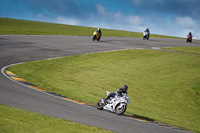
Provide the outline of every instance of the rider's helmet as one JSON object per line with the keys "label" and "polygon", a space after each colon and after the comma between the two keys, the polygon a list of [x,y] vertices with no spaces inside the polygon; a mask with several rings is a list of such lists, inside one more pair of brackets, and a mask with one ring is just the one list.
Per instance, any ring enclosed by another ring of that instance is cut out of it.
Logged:
{"label": "rider's helmet", "polygon": [[127,93],[128,87],[127,85],[123,85],[122,88],[123,92],[126,93]]}
{"label": "rider's helmet", "polygon": [[100,30],[100,28],[97,29]]}

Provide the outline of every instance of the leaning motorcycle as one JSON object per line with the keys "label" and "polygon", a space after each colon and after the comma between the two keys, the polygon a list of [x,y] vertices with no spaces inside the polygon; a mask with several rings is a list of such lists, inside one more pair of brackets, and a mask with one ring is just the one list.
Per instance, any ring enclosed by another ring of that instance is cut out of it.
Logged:
{"label": "leaning motorcycle", "polygon": [[191,36],[187,35],[186,43],[187,42],[188,44],[188,42],[192,43],[192,37],[194,36]]}
{"label": "leaning motorcycle", "polygon": [[149,33],[145,31],[143,34],[143,40],[146,40],[144,39],[148,40],[149,38]]}
{"label": "leaning motorcycle", "polygon": [[98,31],[96,31],[93,33],[93,37],[92,40],[95,41],[95,40],[100,41],[100,37]]}
{"label": "leaning motorcycle", "polygon": [[[105,100],[105,98],[100,99],[96,106],[97,108],[97,109],[101,110],[105,109],[106,110],[110,110],[108,111],[114,112],[118,115],[124,114],[123,113],[126,111],[127,107],[128,103],[129,105],[129,98],[127,94],[125,94],[121,96],[118,96],[116,93],[115,97],[108,99],[106,103],[104,102]],[[107,92],[107,96],[111,93],[107,91],[105,92]]]}

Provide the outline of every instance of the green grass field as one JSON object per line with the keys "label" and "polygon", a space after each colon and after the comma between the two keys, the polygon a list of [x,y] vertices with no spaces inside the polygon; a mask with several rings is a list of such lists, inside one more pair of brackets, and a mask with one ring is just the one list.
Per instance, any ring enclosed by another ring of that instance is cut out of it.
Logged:
{"label": "green grass field", "polygon": [[[129,85],[129,93],[130,103],[127,110],[127,113],[139,116],[175,126],[196,132],[200,132],[200,64],[200,55],[180,53],[175,53],[151,50],[126,50],[124,51],[117,51],[73,56],[56,59],[30,62],[11,67],[9,70],[28,81],[37,85],[47,90],[78,100],[89,103],[94,104],[101,98],[106,96],[106,90],[113,92],[124,84]],[[1,26],[0,34],[17,35],[17,34],[36,35],[78,35],[91,36],[95,28],[65,25],[20,20],[0,18]],[[141,33],[111,30],[107,29],[103,29],[103,36],[111,36],[142,37]],[[4,127],[9,127],[13,128],[12,122],[14,123],[23,117],[28,118],[23,112],[22,110],[17,110],[23,114],[15,120],[12,120],[8,123],[0,120],[0,131],[4,129],[8,132],[13,132]],[[166,48],[166,49],[179,51],[200,53],[199,48],[186,48]],[[3,118],[9,118],[9,107],[1,106],[0,105],[1,111],[8,112]],[[151,37],[168,38],[172,38],[170,37],[157,35],[151,35]],[[38,116],[38,121],[44,121],[39,114],[33,113]],[[42,130],[42,126],[37,125],[38,130]],[[58,119],[54,122],[56,123],[63,120]],[[23,132],[21,127],[21,132]]]}
{"label": "green grass field", "polygon": [[200,54],[200,47],[172,47],[170,48],[161,48],[163,49],[170,50],[183,52],[187,53],[191,53]]}
{"label": "green grass field", "polygon": [[[58,24],[41,22],[33,21],[29,21],[13,19],[3,18],[0,17],[0,35],[67,35],[88,36],[92,36],[93,33],[97,28],[86,27],[69,25]],[[132,32],[116,30],[106,29],[102,28],[103,36],[109,36],[128,37],[141,37],[143,36],[142,33]],[[151,37],[154,38],[178,38],[176,37],[164,36],[162,35],[151,34]]]}
{"label": "green grass field", "polygon": [[26,63],[11,67],[9,70],[32,83],[33,83],[43,88],[71,98],[89,103],[94,104],[101,98],[106,97],[106,90],[113,92],[124,84],[129,85],[129,93],[130,103],[127,110],[127,113],[140,116],[147,117],[156,121],[176,126],[193,131],[200,131],[200,106],[200,59],[200,55],[196,55],[149,50],[126,50],[122,51],[117,51],[73,56],[56,59],[31,62]]}
{"label": "green grass field", "polygon": [[32,112],[22,110],[10,107],[0,104],[0,132],[3,133],[89,133],[111,133],[111,131],[106,131],[99,128],[95,127],[88,126],[75,123],[68,120],[60,119],[55,118]]}

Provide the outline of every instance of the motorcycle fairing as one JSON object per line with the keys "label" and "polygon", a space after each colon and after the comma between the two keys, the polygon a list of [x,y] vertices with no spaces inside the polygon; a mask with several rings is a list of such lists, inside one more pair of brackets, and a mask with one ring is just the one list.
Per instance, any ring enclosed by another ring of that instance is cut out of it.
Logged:
{"label": "motorcycle fairing", "polygon": [[[115,97],[114,97],[111,99],[110,100],[103,108],[107,110],[109,110],[113,112],[115,112],[115,109],[118,104],[121,104],[118,106],[123,106],[125,104],[129,104],[129,100],[127,95],[119,96],[116,94]],[[106,90],[107,94],[108,95],[111,93],[107,91]]]}

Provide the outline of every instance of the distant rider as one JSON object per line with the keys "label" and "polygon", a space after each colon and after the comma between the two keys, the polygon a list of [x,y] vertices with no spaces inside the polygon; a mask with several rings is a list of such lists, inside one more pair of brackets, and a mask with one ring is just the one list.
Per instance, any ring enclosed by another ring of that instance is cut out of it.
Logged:
{"label": "distant rider", "polygon": [[109,94],[105,99],[104,103],[106,104],[108,99],[112,97],[112,98],[115,97],[116,94],[119,96],[127,95],[128,86],[127,85],[123,85],[122,88],[120,88],[116,91],[112,93]]}
{"label": "distant rider", "polygon": [[189,33],[190,34],[186,35],[192,37],[192,33],[190,31]]}
{"label": "distant rider", "polygon": [[149,37],[150,37],[150,32],[148,28],[143,32],[147,32]]}
{"label": "distant rider", "polygon": [[98,28],[97,33],[98,31],[99,38],[101,38],[102,34],[102,32],[100,28]]}

